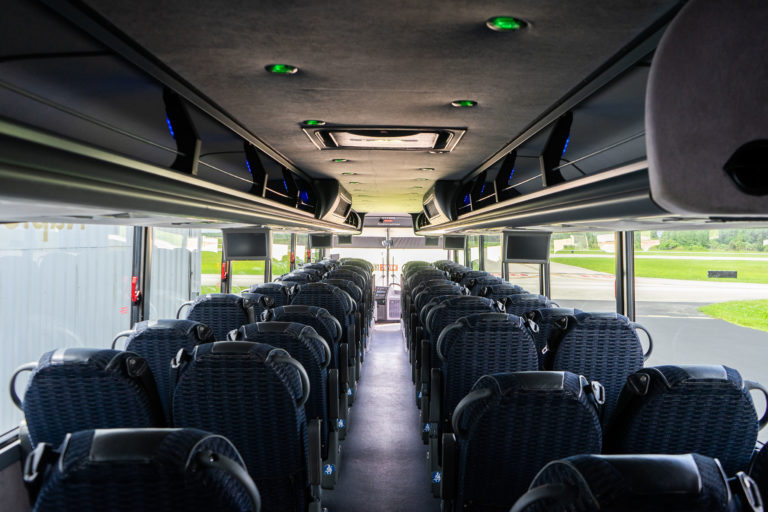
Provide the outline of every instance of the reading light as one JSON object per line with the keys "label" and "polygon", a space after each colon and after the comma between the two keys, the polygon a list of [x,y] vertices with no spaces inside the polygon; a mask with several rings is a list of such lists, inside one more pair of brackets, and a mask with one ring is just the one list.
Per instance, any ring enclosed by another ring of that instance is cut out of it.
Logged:
{"label": "reading light", "polygon": [[424,171],[433,171],[436,169],[429,167],[422,167],[424,168],[420,168],[417,170]]}
{"label": "reading light", "polygon": [[426,181],[429,179],[425,178],[416,178],[416,181]]}
{"label": "reading light", "polygon": [[297,73],[298,67],[290,65],[284,64],[270,64],[265,66],[265,69],[269,72],[275,74],[280,74],[284,75],[293,74]]}
{"label": "reading light", "polygon": [[303,123],[304,125],[315,126],[323,126],[327,123],[325,121],[313,119],[308,119],[310,120],[304,120]]}
{"label": "reading light", "polygon": [[465,100],[455,100],[451,102],[451,106],[458,108],[471,108],[477,106],[477,101],[464,99]]}
{"label": "reading light", "polygon": [[349,172],[344,172],[341,174],[348,176],[357,175],[357,173],[355,172],[347,171]]}
{"label": "reading light", "polygon": [[348,182],[352,185],[362,184],[362,182],[352,181]]}
{"label": "reading light", "polygon": [[510,32],[519,30],[527,25],[525,21],[509,16],[497,16],[491,18],[486,21],[486,26],[492,30],[500,32]]}
{"label": "reading light", "polygon": [[336,163],[344,163],[349,161],[349,160],[342,158],[335,158],[337,159],[332,159],[331,162]]}

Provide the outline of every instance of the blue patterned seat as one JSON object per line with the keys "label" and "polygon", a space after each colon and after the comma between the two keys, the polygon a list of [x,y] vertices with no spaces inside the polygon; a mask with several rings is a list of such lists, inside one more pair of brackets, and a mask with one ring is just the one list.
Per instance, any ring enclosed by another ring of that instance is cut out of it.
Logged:
{"label": "blue patterned seat", "polygon": [[[328,448],[329,422],[335,432],[338,416],[338,380],[334,381],[337,387],[331,395],[328,385],[328,371],[331,355],[330,345],[311,327],[300,323],[279,321],[248,324],[241,327],[236,334],[235,340],[260,343],[283,349],[287,352],[303,366],[309,377],[311,393],[305,405],[307,419],[319,418],[322,422],[323,458],[327,458]],[[334,402],[334,417],[331,417],[330,404],[332,398]]]}
{"label": "blue patterned seat", "polygon": [[602,436],[593,389],[598,385],[591,384],[583,377],[567,372],[518,372],[483,376],[476,382],[471,391],[457,406],[452,417],[453,433],[443,437],[443,473],[432,478],[442,479],[443,511],[487,511],[508,510],[525,491],[536,473],[550,461],[582,453],[600,453]]}
{"label": "blue patterned seat", "polygon": [[504,282],[501,278],[491,275],[486,275],[467,279],[465,285],[470,291],[471,295],[479,295],[484,288],[488,286],[499,285],[504,284]]}
{"label": "blue patterned seat", "polygon": [[473,270],[469,270],[463,274],[458,282],[463,286],[470,288],[470,281],[475,279],[479,279],[483,278],[492,277],[487,271]]}
{"label": "blue patterned seat", "polygon": [[751,462],[749,470],[749,474],[759,487],[764,503],[768,503],[768,450],[764,444],[754,455]]}
{"label": "blue patterned seat", "polygon": [[355,334],[354,302],[350,296],[340,288],[324,283],[310,283],[299,287],[292,301],[292,305],[303,305],[320,307],[325,309],[338,320],[342,328],[342,342],[339,353],[346,352],[347,364],[347,373],[340,369],[342,383],[348,381],[353,398],[356,390],[357,368],[359,361],[359,346]]}
{"label": "blue patterned seat", "polygon": [[554,303],[550,302],[546,297],[542,295],[526,293],[520,294],[514,294],[501,297],[498,300],[503,303],[507,312],[518,316],[522,316],[529,311],[543,309],[553,307]]}
{"label": "blue patterned seat", "polygon": [[452,324],[443,329],[438,339],[437,352],[442,367],[431,371],[428,419],[428,428],[430,473],[439,470],[439,444],[441,433],[450,432],[452,414],[459,401],[471,390],[474,383],[483,375],[502,372],[538,371],[538,359],[533,341],[523,319],[503,313],[477,313],[460,318]]}
{"label": "blue patterned seat", "polygon": [[747,469],[756,443],[758,430],[768,424],[768,411],[759,422],[749,390],[756,389],[768,395],[759,384],[743,380],[737,370],[724,366],[681,366],[646,367],[629,376],[606,431],[605,453],[648,453],[669,454],[696,453],[719,459],[728,476]]}
{"label": "blue patterned seat", "polygon": [[274,279],[278,282],[282,282],[289,281],[304,284],[314,282],[314,275],[308,272],[302,273],[295,271],[288,273],[284,274]]}
{"label": "blue patterned seat", "polygon": [[528,292],[520,286],[507,283],[503,283],[501,284],[494,284],[481,287],[475,292],[474,290],[471,294],[493,299],[494,300],[502,300],[507,297],[518,294],[527,294]]}
{"label": "blue patterned seat", "polygon": [[252,285],[249,289],[249,293],[257,294],[271,297],[273,306],[276,307],[283,306],[289,304],[291,299],[292,287],[280,282],[274,282],[272,283],[264,283]]}
{"label": "blue patterned seat", "polygon": [[181,348],[192,351],[196,345],[215,341],[212,330],[202,323],[189,320],[159,320],[139,322],[135,325],[133,330],[125,333],[128,337],[125,347],[126,351],[137,354],[145,359],[149,365],[156,382],[158,394],[168,421],[170,420],[169,414],[170,394],[172,389],[170,379],[171,362]]}
{"label": "blue patterned seat", "polygon": [[366,319],[365,308],[366,307],[363,298],[363,292],[359,287],[350,281],[343,279],[325,278],[322,282],[339,288],[345,291],[351,297],[355,307],[355,317],[356,337],[364,342],[367,340],[368,333],[365,328]]}
{"label": "blue patterned seat", "polygon": [[199,296],[193,301],[183,304],[179,311],[186,305],[190,305],[184,318],[205,324],[213,331],[215,339],[219,341],[226,340],[229,332],[237,329],[241,326],[256,321],[262,311],[273,304],[272,299],[263,295],[246,293],[242,295],[214,293]]}
{"label": "blue patterned seat", "polygon": [[311,326],[330,346],[332,355],[331,363],[329,367],[335,369],[339,369],[338,358],[339,346],[342,336],[342,327],[338,320],[325,309],[320,307],[294,304],[275,308],[266,311],[262,316],[262,321],[296,322],[302,324]]}
{"label": "blue patterned seat", "polygon": [[535,324],[535,329],[531,324],[531,331],[540,359],[540,363],[543,369],[544,359],[544,354],[547,350],[545,349],[550,334],[559,318],[567,316],[573,316],[582,313],[581,310],[570,308],[545,308],[540,310],[533,310],[525,313],[523,316],[526,320]]}
{"label": "blue patterned seat", "polygon": [[736,478],[727,479],[718,460],[696,454],[674,455],[600,455],[582,454],[551,462],[540,471],[532,483],[529,491],[519,499],[510,512],[639,512],[643,511],[674,512],[737,512],[758,510],[753,504],[759,499],[757,486],[743,473]]}
{"label": "blue patterned seat", "polygon": [[284,350],[260,343],[228,341],[199,345],[191,354],[181,351],[175,362],[178,373],[172,404],[172,415],[175,427],[196,428],[223,435],[231,440],[243,457],[250,474],[260,491],[265,510],[305,511],[310,501],[317,500],[310,487],[320,485],[320,429],[317,421],[307,422],[304,406],[310,391],[309,378],[303,367]]}
{"label": "blue patterned seat", "polygon": [[197,511],[246,512],[260,510],[260,497],[256,487],[246,470],[242,458],[231,442],[221,436],[193,429],[118,429],[114,430],[86,430],[69,434],[58,450],[42,443],[29,457],[25,476],[40,489],[33,512],[141,512]]}
{"label": "blue patterned seat", "polygon": [[[605,387],[606,399],[603,415],[604,423],[609,421],[627,377],[643,367],[644,361],[651,353],[652,343],[645,355],[636,330],[636,324],[624,316],[613,313],[587,313],[581,312],[574,315],[561,315],[554,321],[549,333],[547,344],[542,351],[544,357],[542,368],[546,370],[564,370],[583,375],[589,379],[598,381]],[[536,312],[544,318],[551,317],[544,309]]]}
{"label": "blue patterned seat", "polygon": [[[164,427],[166,423],[156,384],[148,364],[143,358],[133,353],[108,349],[69,348],[55,350],[45,353],[37,363],[23,366],[16,370],[11,381],[12,400],[24,413],[33,446],[41,442],[58,445],[67,433],[94,428],[137,428]],[[15,394],[15,379],[23,371],[32,371],[22,402]]]}

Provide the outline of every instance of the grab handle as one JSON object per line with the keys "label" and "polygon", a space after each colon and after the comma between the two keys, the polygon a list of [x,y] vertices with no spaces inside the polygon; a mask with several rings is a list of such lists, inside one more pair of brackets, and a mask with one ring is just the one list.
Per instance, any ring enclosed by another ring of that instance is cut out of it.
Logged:
{"label": "grab handle", "polygon": [[134,331],[132,330],[127,330],[120,332],[116,335],[112,341],[111,346],[112,349],[115,349],[117,341],[121,338],[130,336]]}
{"label": "grab handle", "polygon": [[766,402],[766,409],[763,415],[759,421],[759,430],[762,430],[768,423],[768,390],[764,386],[759,383],[754,381],[744,380],[744,385],[749,392],[754,390],[759,391],[764,395]]}
{"label": "grab handle", "polygon": [[642,325],[636,322],[631,322],[632,327],[636,329],[642,330],[646,335],[648,339],[649,346],[643,357],[644,362],[645,360],[646,362],[652,353],[653,349],[653,340],[649,330]]}
{"label": "grab handle", "polygon": [[183,308],[187,306],[191,306],[193,302],[194,301],[188,301],[181,304],[177,311],[176,316],[177,319],[180,319],[180,314]]}
{"label": "grab handle", "polygon": [[14,404],[18,409],[23,411],[22,403],[22,399],[18,395],[16,391],[16,379],[21,372],[28,371],[33,371],[37,368],[38,364],[37,362],[31,362],[18,367],[12,376],[10,382],[10,391],[11,399]]}

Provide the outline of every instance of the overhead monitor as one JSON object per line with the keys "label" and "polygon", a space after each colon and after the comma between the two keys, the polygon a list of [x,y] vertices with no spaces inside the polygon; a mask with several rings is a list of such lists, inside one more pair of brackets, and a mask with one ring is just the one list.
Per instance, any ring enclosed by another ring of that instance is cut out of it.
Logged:
{"label": "overhead monitor", "polygon": [[222,230],[223,236],[223,256],[225,260],[264,260],[269,259],[269,230],[261,228],[239,228],[235,229],[226,229]]}
{"label": "overhead monitor", "polygon": [[466,245],[466,236],[455,236],[445,235],[443,238],[443,248],[447,250],[464,250]]}
{"label": "overhead monitor", "polygon": [[505,232],[504,237],[505,257],[504,261],[511,263],[547,263],[549,259],[550,243],[551,233],[547,232],[538,232],[531,231],[527,232]]}
{"label": "overhead monitor", "polygon": [[424,239],[424,246],[427,247],[439,247],[440,245],[440,238],[436,236],[425,236]]}
{"label": "overhead monitor", "polygon": [[340,245],[352,245],[352,235],[337,235],[337,244]]}
{"label": "overhead monitor", "polygon": [[333,234],[309,234],[310,242],[310,246],[312,249],[323,248],[332,248]]}

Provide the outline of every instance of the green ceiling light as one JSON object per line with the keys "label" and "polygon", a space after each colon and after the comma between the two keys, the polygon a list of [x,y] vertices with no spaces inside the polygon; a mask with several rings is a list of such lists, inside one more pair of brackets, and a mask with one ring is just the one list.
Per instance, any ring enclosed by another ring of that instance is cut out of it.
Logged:
{"label": "green ceiling light", "polygon": [[296,74],[298,70],[298,67],[286,64],[270,64],[265,66],[266,70],[271,73],[285,75]]}
{"label": "green ceiling light", "polygon": [[416,181],[426,181],[429,179],[425,178],[416,178]]}
{"label": "green ceiling light", "polygon": [[304,125],[313,126],[323,126],[327,123],[326,122],[321,120],[310,119],[308,120],[304,120],[303,123]]}
{"label": "green ceiling light", "polygon": [[348,182],[352,185],[364,184],[362,182],[352,181]]}
{"label": "green ceiling light", "polygon": [[525,27],[527,23],[520,19],[509,16],[496,16],[486,20],[486,26],[492,30],[500,32],[511,32],[519,30]]}
{"label": "green ceiling light", "polygon": [[348,171],[350,172],[344,172],[341,174],[348,176],[356,175],[359,173]]}
{"label": "green ceiling light", "polygon": [[455,100],[451,102],[451,106],[458,108],[471,108],[477,106],[477,101],[465,99],[461,100]]}
{"label": "green ceiling light", "polygon": [[350,161],[348,159],[340,158],[335,158],[337,159],[332,159],[331,162],[336,163],[345,163]]}
{"label": "green ceiling light", "polygon": [[436,168],[428,167],[418,168],[419,171],[434,171],[435,169]]}

